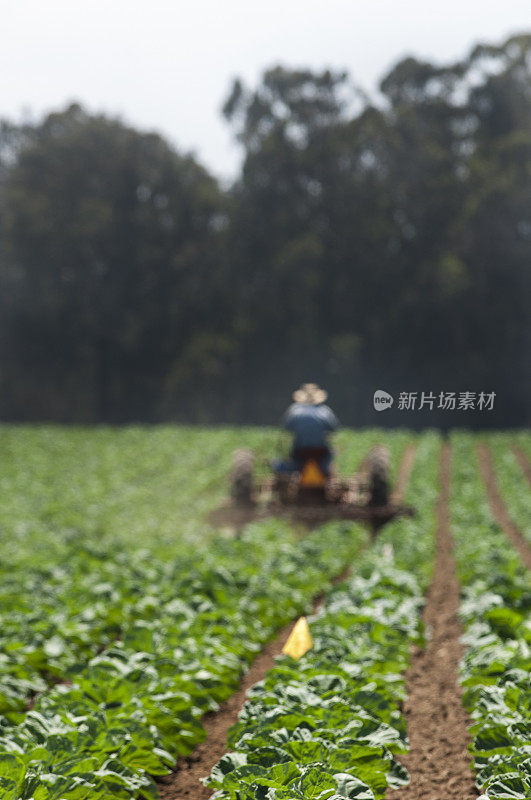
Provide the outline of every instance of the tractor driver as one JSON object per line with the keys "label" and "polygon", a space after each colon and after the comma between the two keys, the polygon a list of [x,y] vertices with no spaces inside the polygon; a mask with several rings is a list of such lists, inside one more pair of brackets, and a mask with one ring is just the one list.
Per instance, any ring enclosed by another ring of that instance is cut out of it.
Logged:
{"label": "tractor driver", "polygon": [[290,458],[285,461],[275,461],[273,465],[275,473],[288,473],[301,470],[303,463],[303,451],[314,450],[319,453],[319,466],[325,475],[329,475],[333,455],[328,443],[328,435],[337,429],[339,422],[332,410],[325,403],[327,396],[327,392],[314,383],[305,383],[293,395],[293,402],[286,411],[282,419],[283,426],[294,436]]}

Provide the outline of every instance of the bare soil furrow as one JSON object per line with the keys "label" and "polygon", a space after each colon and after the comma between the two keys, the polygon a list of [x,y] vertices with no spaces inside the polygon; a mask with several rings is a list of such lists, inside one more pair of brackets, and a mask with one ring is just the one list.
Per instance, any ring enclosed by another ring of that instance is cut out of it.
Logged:
{"label": "bare soil furrow", "polygon": [[458,681],[458,668],[463,649],[460,640],[462,631],[457,614],[459,603],[459,588],[452,551],[453,544],[449,526],[448,510],[451,451],[446,444],[441,452],[440,475],[441,487],[437,510],[438,518],[434,572],[432,583],[428,592],[423,616],[430,636],[426,650],[415,649],[410,667],[406,674],[406,685],[408,696],[403,709],[407,722],[410,741],[410,752],[400,758],[410,773],[411,779],[409,786],[399,790],[390,790],[386,796],[391,800],[470,800],[478,796],[470,763],[471,759],[467,749],[470,739],[467,729],[471,722],[461,703],[461,688]]}
{"label": "bare soil furrow", "polygon": [[403,501],[407,488],[412,468],[415,460],[417,447],[415,443],[411,442],[405,449],[399,467],[396,483],[393,490],[391,500],[393,504],[400,505]]}
{"label": "bare soil furrow", "polygon": [[527,568],[531,568],[531,548],[512,519],[499,491],[490,451],[486,445],[480,444],[477,449],[481,473],[486,487],[489,505],[492,514],[521,557],[523,562]]}

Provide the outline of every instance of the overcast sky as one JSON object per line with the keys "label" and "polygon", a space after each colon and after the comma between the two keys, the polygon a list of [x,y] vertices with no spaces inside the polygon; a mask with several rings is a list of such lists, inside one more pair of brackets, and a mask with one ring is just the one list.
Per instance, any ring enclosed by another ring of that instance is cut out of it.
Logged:
{"label": "overcast sky", "polygon": [[232,78],[237,75],[254,84],[263,68],[278,63],[295,66],[348,68],[356,82],[369,92],[375,92],[378,80],[399,57],[409,54],[439,62],[459,58],[478,40],[498,43],[513,32],[531,31],[531,0],[377,0],[165,0],[76,0],[17,0],[1,3],[0,52],[0,115],[19,120],[23,115],[35,118],[72,100],[79,100],[91,110],[117,114],[141,129],[157,129],[182,150],[192,150],[218,176],[230,177],[237,168],[239,153],[219,112]]}

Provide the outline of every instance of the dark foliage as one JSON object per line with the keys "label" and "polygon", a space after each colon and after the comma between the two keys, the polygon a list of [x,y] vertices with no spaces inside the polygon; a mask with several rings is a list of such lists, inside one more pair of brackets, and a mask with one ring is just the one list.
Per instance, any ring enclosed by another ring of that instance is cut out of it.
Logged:
{"label": "dark foliage", "polygon": [[[352,84],[347,74],[271,68],[254,91],[236,80],[223,109],[245,153],[240,177],[226,193],[193,157],[178,154],[158,135],[140,133],[114,119],[90,115],[76,104],[36,125],[17,127],[5,122],[0,129],[0,413],[4,419],[104,422],[153,421],[275,422],[297,383],[312,378],[325,384],[344,423],[519,425],[529,423],[531,330],[529,321],[531,244],[531,36],[521,35],[499,47],[479,46],[461,63],[440,67],[407,57],[382,80],[380,102],[373,106]],[[496,391],[496,411],[461,414],[372,412],[372,392],[379,387],[391,391]]]}

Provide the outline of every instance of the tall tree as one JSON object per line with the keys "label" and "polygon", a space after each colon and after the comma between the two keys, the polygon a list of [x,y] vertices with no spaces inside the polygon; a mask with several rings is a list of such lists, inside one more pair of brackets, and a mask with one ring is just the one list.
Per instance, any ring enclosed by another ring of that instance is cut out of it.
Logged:
{"label": "tall tree", "polygon": [[[77,105],[50,116],[37,126],[0,126],[0,378],[3,413],[12,417],[105,420],[175,418],[198,421],[275,421],[293,384],[311,378],[326,382],[345,422],[371,423],[370,396],[377,386],[391,390],[499,391],[498,415],[466,415],[466,423],[514,424],[526,421],[531,399],[527,365],[531,340],[528,310],[531,249],[531,36],[516,36],[499,46],[480,45],[460,62],[440,66],[412,58],[403,59],[382,79],[380,97],[371,103],[343,72],[271,68],[254,89],[235,81],[223,111],[244,151],[241,174],[226,193],[192,157],[178,154],[158,135],[140,133],[114,119],[90,115]],[[445,423],[448,418],[435,412],[428,417],[407,417],[408,424]],[[405,419],[391,410],[384,419],[393,425]]]}
{"label": "tall tree", "polygon": [[24,132],[24,143],[3,185],[3,230],[23,288],[20,301],[12,306],[13,340],[23,381],[19,378],[25,401],[37,414],[110,421],[155,415],[164,377],[177,353],[182,349],[194,328],[204,330],[213,311],[203,285],[213,280],[212,263],[224,210],[223,199],[214,180],[189,156],[179,156],[157,134],[142,134],[116,120],[90,115],[76,104],[63,111],[49,115],[42,124]]}

